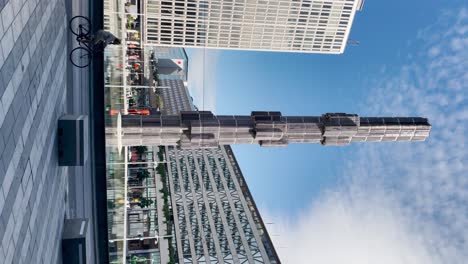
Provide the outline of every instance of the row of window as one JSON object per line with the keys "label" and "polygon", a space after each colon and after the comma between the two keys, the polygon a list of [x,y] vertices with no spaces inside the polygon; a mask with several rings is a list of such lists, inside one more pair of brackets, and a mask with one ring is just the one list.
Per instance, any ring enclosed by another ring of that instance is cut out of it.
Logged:
{"label": "row of window", "polygon": [[213,19],[207,20],[188,21],[174,20],[170,20],[148,19],[147,24],[150,29],[157,29],[161,28],[166,29],[195,30],[196,27],[200,32],[200,29],[213,29],[232,30],[230,29],[240,30],[246,28],[267,29],[278,28],[282,29],[299,28],[305,29],[306,28],[317,27],[330,28],[334,29],[344,27],[340,25],[345,25],[349,24],[349,20],[328,19],[324,20],[311,19],[309,20],[297,20],[295,18],[282,21],[276,21],[279,23],[272,23],[271,21],[267,23],[260,23],[257,21],[236,21],[214,20]]}
{"label": "row of window", "polygon": [[224,17],[228,18],[235,15],[240,15],[241,17],[248,16],[252,16],[259,17],[257,16],[268,17],[294,17],[301,16],[299,17],[317,16],[344,15],[348,16],[352,14],[351,10],[338,9],[328,10],[300,10],[283,9],[285,10],[277,9],[258,9],[240,8],[235,10],[229,9],[211,9],[203,11],[194,9],[195,10],[185,10],[183,9],[179,10],[161,9],[161,12],[153,12],[148,15],[157,17],[159,15],[162,17],[180,17],[195,18],[199,16],[220,17]]}
{"label": "row of window", "polygon": [[330,4],[324,4],[316,3],[312,4],[308,3],[300,3],[292,1],[267,1],[263,3],[258,2],[256,3],[233,1],[226,1],[203,3],[198,4],[194,3],[186,3],[174,1],[166,1],[158,2],[148,1],[148,8],[159,8],[167,10],[186,10],[195,11],[200,9],[212,11],[213,10],[227,9],[240,11],[247,10],[258,10],[262,12],[282,10],[312,10],[316,11],[331,10],[352,10],[353,6],[353,1],[345,3],[337,1],[333,2],[327,2]]}
{"label": "row of window", "polygon": [[[332,48],[339,48],[337,45],[341,46],[344,42],[342,39],[336,39],[332,41],[320,39],[321,40],[312,40],[311,38],[304,38],[296,39],[296,42],[292,42],[289,40],[280,40],[264,38],[265,39],[250,42],[231,40],[233,39],[219,39],[206,41],[198,40],[196,44],[193,39],[185,39],[185,41],[181,39],[163,38],[153,40],[158,43],[168,45],[190,45],[198,47],[209,47],[242,48],[263,49],[267,49],[271,47],[278,48],[286,50],[293,50],[298,47],[298,45],[305,47],[322,48],[330,48],[331,44],[335,46]],[[310,39],[313,41],[308,41]]]}
{"label": "row of window", "polygon": [[[239,45],[231,48],[258,49],[258,50],[267,49],[289,50],[314,51],[333,51],[337,52],[341,50],[341,46],[331,45],[323,45],[301,44],[301,43],[285,46],[286,45],[273,44],[275,43],[270,44],[264,43],[263,45],[261,44]],[[220,43],[216,44],[206,45],[206,47],[218,47],[222,48],[227,46],[222,43]]]}
{"label": "row of window", "polygon": [[168,42],[181,43],[183,42],[188,43],[194,43],[195,39],[197,44],[218,43],[224,43],[229,46],[242,44],[243,45],[247,45],[255,43],[270,42],[279,44],[280,43],[286,45],[299,42],[304,43],[319,44],[323,42],[336,43],[341,43],[344,39],[343,35],[336,35],[331,34],[323,35],[320,34],[316,35],[306,35],[302,34],[288,35],[274,35],[276,36],[268,35],[251,35],[247,37],[239,38],[234,35],[229,36],[228,34],[224,34],[220,36],[213,36],[208,38],[200,37],[196,38],[192,37],[187,37],[183,38],[179,37],[173,37],[170,35],[162,35],[161,38],[155,38],[153,37],[149,38],[149,42],[170,41]]}
{"label": "row of window", "polygon": [[341,13],[322,13],[302,15],[292,14],[274,14],[270,15],[264,14],[247,14],[241,13],[237,14],[233,13],[218,14],[214,13],[208,16],[201,13],[200,12],[199,16],[193,15],[162,15],[152,14],[148,16],[148,20],[155,19],[160,19],[163,21],[178,21],[176,20],[192,22],[197,21],[228,21],[233,23],[235,22],[254,23],[268,23],[277,22],[282,23],[283,21],[292,20],[303,23],[305,23],[309,20],[314,19],[347,21],[351,18],[351,14]]}
{"label": "row of window", "polygon": [[[290,28],[286,29],[276,28],[254,28],[256,29],[248,28],[243,29],[241,30],[223,30],[213,31],[215,30],[200,31],[196,32],[197,37],[201,38],[208,35],[212,37],[216,37],[220,34],[228,35],[234,35],[238,38],[243,38],[246,36],[255,35],[270,36],[274,37],[279,36],[293,36],[298,34],[307,35],[315,35],[313,34],[322,35],[335,35],[341,36],[345,35],[346,29],[314,28],[309,28],[305,29],[301,28]],[[148,35],[159,35],[181,37],[195,37],[195,31],[189,31],[175,30],[169,28],[165,29],[161,29],[158,33],[158,31],[148,30]],[[149,36],[151,40],[152,36]]]}

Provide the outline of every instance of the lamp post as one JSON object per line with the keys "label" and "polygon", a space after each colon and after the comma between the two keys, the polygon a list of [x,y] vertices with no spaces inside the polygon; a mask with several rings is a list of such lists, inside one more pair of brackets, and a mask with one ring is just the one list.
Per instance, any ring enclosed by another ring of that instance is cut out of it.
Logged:
{"label": "lamp post", "polygon": [[139,240],[141,241],[149,239],[155,239],[155,244],[157,244],[160,238],[164,238],[173,237],[173,235],[158,235],[156,230],[152,230],[154,231],[156,235],[152,236],[142,236],[140,235],[136,237],[134,237],[123,239],[111,239],[110,238],[109,243],[112,243],[122,241],[132,241]]}
{"label": "lamp post", "polygon": [[153,86],[135,85],[125,85],[127,86],[121,85],[105,85],[105,87],[112,88],[122,88],[126,87],[129,88],[146,89],[171,89],[171,87],[169,86]]}

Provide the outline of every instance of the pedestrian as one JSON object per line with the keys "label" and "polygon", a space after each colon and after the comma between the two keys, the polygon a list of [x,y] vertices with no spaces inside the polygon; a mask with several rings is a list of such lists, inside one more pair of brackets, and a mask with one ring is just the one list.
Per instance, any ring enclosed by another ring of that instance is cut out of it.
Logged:
{"label": "pedestrian", "polygon": [[110,32],[103,30],[98,30],[95,34],[92,40],[94,48],[98,50],[104,50],[106,46],[110,44],[113,45],[119,45],[121,44],[121,40],[115,36]]}

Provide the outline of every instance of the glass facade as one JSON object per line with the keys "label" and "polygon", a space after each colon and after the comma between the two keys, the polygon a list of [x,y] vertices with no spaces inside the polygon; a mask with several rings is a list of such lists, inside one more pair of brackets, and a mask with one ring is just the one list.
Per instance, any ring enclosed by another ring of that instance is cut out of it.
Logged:
{"label": "glass facade", "polygon": [[[126,259],[132,263],[136,260],[140,263],[154,263],[150,260],[157,260],[156,263],[160,263],[160,259],[158,235],[159,228],[158,223],[158,201],[157,197],[158,187],[161,188],[156,182],[157,163],[154,158],[155,153],[153,149],[148,150],[148,147],[128,147],[121,152],[114,148],[109,148],[106,154],[107,160],[107,204],[109,243],[109,255],[111,263],[122,263],[123,256],[127,255]],[[147,262],[143,261],[146,258]]]}
{"label": "glass facade", "polygon": [[[169,216],[169,194],[165,179],[165,170],[160,150],[157,146],[106,146],[107,211],[109,263],[175,263],[168,254],[174,249],[169,249],[172,240]],[[141,36],[143,28],[141,14],[141,6],[138,1],[108,0],[104,1],[105,13],[104,28],[123,40],[120,46],[107,46],[104,56],[105,84],[105,115],[110,116],[135,115],[148,115],[162,105],[161,94],[158,90],[158,82],[153,65],[154,61],[153,50],[143,48]],[[107,128],[120,126],[119,122],[108,118]]]}

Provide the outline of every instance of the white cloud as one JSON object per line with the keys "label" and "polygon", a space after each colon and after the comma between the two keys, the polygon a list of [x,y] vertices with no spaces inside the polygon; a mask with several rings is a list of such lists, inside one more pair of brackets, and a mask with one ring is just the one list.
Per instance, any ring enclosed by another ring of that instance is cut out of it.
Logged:
{"label": "white cloud", "polygon": [[309,263],[332,264],[338,263],[355,264],[377,263],[382,264],[409,263],[430,263],[430,252],[420,244],[420,239],[416,234],[408,235],[411,231],[406,226],[405,219],[400,211],[398,206],[384,196],[377,192],[371,193],[364,189],[358,190],[341,190],[324,195],[323,199],[318,200],[297,220],[291,220],[287,223],[275,221],[275,225],[270,228],[278,228],[269,233],[281,235],[272,237],[280,256],[284,263]]}
{"label": "white cloud", "polygon": [[209,110],[215,112],[216,108],[217,81],[216,78],[217,74],[216,72],[220,54],[218,50],[204,49],[193,49],[190,59],[188,85],[191,95],[193,96],[195,105],[201,110]]}
{"label": "white cloud", "polygon": [[455,12],[445,12],[439,21],[419,33],[418,38],[423,48],[407,65],[403,66],[398,74],[388,77],[384,71],[378,80],[373,81],[373,88],[368,101],[363,105],[361,114],[397,116],[402,115],[415,115],[428,117],[434,127],[428,142],[411,144],[367,144],[359,147],[356,156],[343,173],[348,175],[340,187],[327,191],[296,219],[266,215],[266,222],[272,221],[277,224],[269,226],[270,233],[281,235],[272,237],[283,263],[376,263],[455,264],[468,262],[468,150],[467,146],[468,126],[468,96],[468,45],[467,40],[468,10],[462,9]]}

